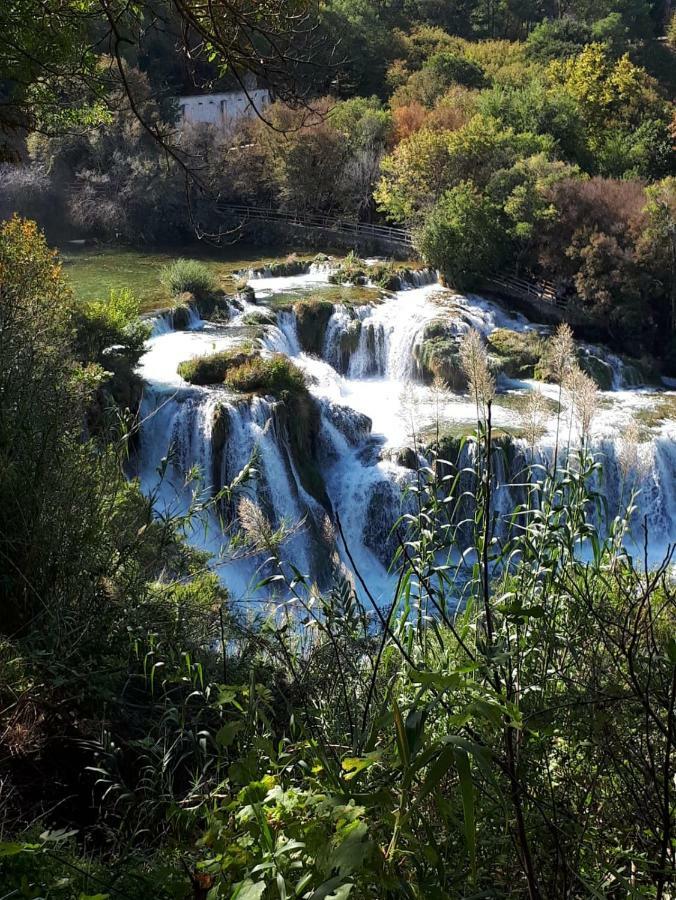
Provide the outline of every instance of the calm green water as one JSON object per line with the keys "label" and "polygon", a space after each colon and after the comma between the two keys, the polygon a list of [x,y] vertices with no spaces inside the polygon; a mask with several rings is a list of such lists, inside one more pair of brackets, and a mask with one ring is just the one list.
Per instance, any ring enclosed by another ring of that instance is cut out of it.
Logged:
{"label": "calm green water", "polygon": [[[264,265],[276,258],[247,246],[238,244],[221,248],[193,246],[166,250],[141,251],[122,248],[101,247],[61,250],[61,256],[65,272],[71,281],[76,295],[84,300],[106,297],[111,290],[129,289],[139,298],[143,310],[147,311],[171,305],[171,298],[160,282],[161,268],[179,257],[200,259],[213,270],[224,290],[232,289],[235,273],[240,270]],[[301,258],[312,258],[313,254],[297,254]]]}

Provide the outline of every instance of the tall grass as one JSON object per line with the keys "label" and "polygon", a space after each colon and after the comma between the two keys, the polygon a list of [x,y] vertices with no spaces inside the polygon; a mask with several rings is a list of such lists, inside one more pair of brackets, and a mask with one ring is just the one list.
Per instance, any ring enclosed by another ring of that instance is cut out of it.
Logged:
{"label": "tall grass", "polygon": [[215,291],[217,287],[217,281],[214,275],[207,265],[196,260],[181,258],[162,268],[160,275],[160,281],[173,297],[188,292],[194,294],[197,298],[202,298]]}

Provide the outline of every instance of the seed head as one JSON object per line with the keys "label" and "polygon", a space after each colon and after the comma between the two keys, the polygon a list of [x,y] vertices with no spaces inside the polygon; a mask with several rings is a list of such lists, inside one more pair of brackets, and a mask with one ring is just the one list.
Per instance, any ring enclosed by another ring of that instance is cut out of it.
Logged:
{"label": "seed head", "polygon": [[462,369],[468,380],[470,393],[474,398],[478,408],[485,414],[485,406],[495,397],[495,381],[490,371],[487,352],[480,334],[476,329],[471,329],[463,336],[460,346],[460,360]]}
{"label": "seed head", "polygon": [[599,402],[598,395],[598,390],[595,382],[574,363],[567,371],[563,383],[565,388],[569,395],[573,413],[579,424],[581,434],[584,439],[589,436],[592,421],[598,409]]}
{"label": "seed head", "polygon": [[267,517],[259,505],[246,496],[240,500],[238,507],[239,524],[246,537],[253,548],[260,551],[272,549],[275,535],[272,527]]}
{"label": "seed head", "polygon": [[548,343],[547,350],[547,359],[552,376],[557,383],[562,384],[574,363],[575,350],[572,330],[567,323],[561,323]]}
{"label": "seed head", "polygon": [[547,408],[544,397],[539,390],[532,390],[529,393],[520,415],[521,421],[521,427],[525,433],[526,439],[532,450],[535,445],[543,436],[546,432],[547,428]]}

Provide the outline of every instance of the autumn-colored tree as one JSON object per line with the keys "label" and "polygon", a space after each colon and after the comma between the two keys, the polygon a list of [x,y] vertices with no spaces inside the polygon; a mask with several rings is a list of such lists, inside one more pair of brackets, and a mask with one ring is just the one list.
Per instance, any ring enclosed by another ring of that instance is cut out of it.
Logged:
{"label": "autumn-colored tree", "polygon": [[446,190],[467,179],[483,189],[494,170],[509,167],[521,156],[551,151],[553,144],[550,138],[529,133],[518,133],[510,128],[502,128],[496,120],[476,115],[466,126],[455,131],[432,132],[426,129],[415,134],[397,146],[394,152],[383,160],[383,176],[376,191],[376,199],[390,218],[401,221],[414,218],[430,207]]}

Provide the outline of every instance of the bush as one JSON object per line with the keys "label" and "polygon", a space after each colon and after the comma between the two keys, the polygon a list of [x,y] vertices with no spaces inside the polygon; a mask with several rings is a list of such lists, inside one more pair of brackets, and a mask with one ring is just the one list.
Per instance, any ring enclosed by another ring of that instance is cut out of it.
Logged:
{"label": "bush", "polygon": [[217,289],[216,277],[206,265],[198,261],[181,258],[163,268],[160,274],[160,280],[173,297],[187,292],[194,294],[198,299],[203,298]]}
{"label": "bush", "polygon": [[455,53],[447,52],[438,52],[429,58],[424,67],[441,77],[446,84],[450,85],[455,83],[474,88],[480,88],[485,86],[485,73],[479,65]]}
{"label": "bush", "polygon": [[192,384],[203,386],[223,383],[227,373],[232,367],[240,365],[248,360],[250,355],[240,347],[188,360],[179,364],[178,373],[182,378]]}
{"label": "bush", "polygon": [[304,373],[280,353],[270,358],[264,358],[260,356],[250,356],[237,365],[228,368],[225,377],[225,384],[234,390],[245,393],[251,393],[281,397],[285,395],[296,397],[308,394]]}

